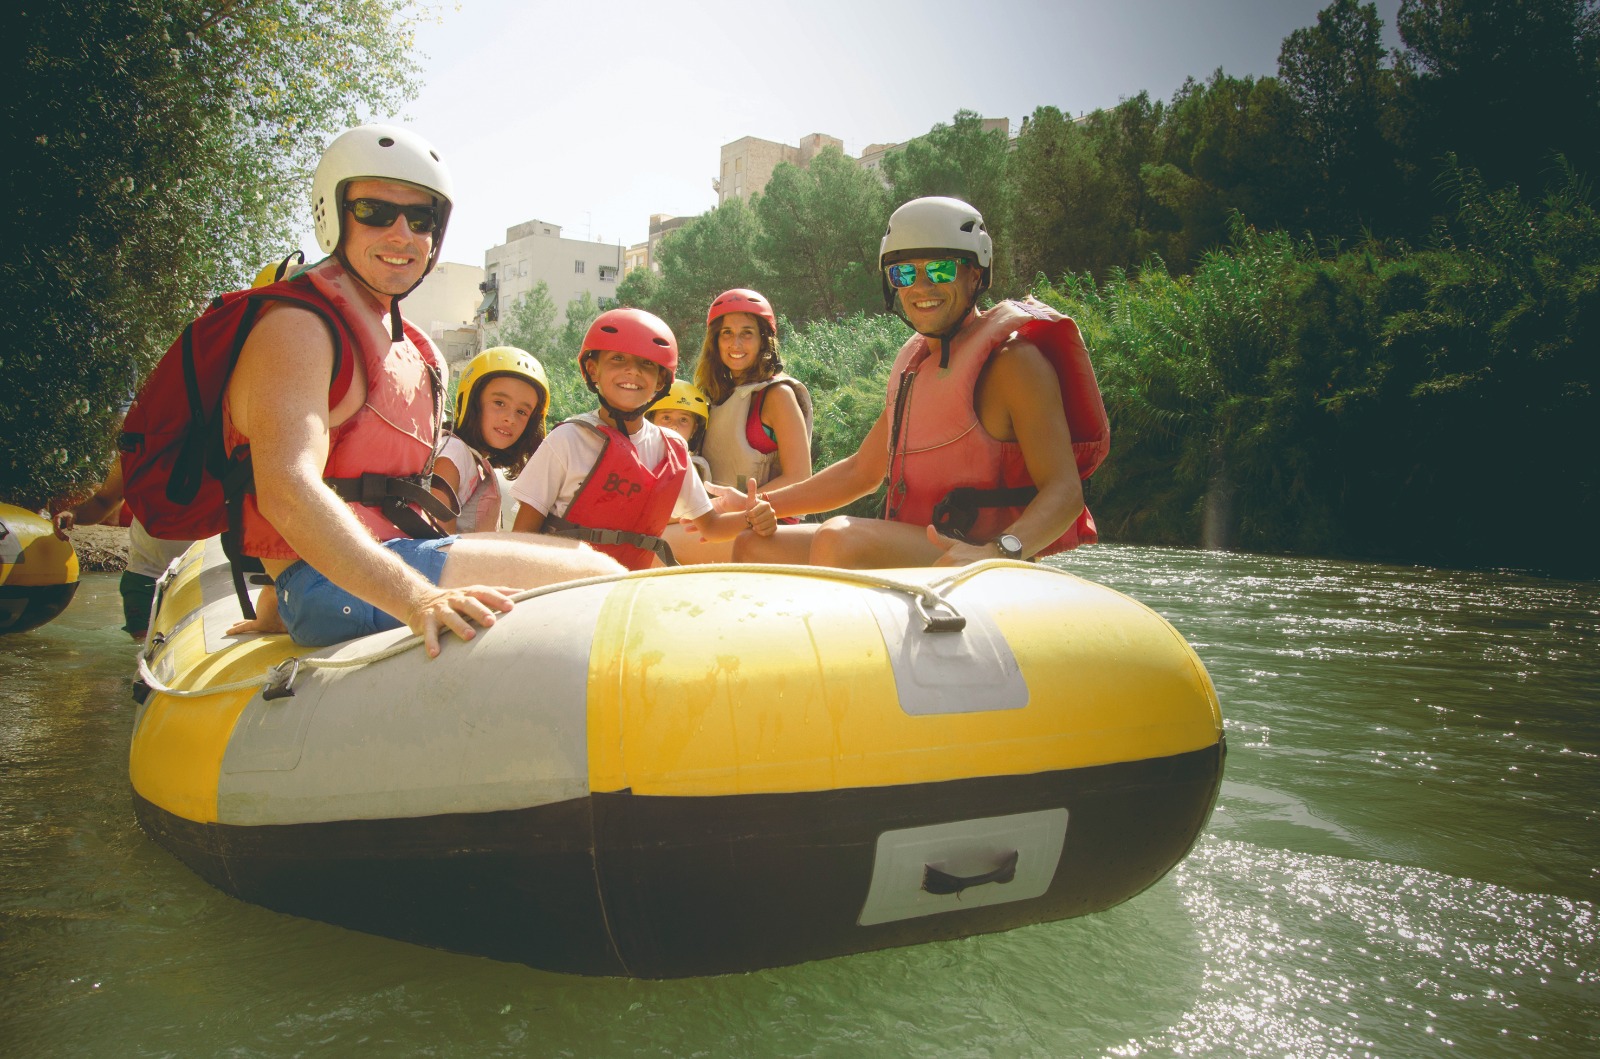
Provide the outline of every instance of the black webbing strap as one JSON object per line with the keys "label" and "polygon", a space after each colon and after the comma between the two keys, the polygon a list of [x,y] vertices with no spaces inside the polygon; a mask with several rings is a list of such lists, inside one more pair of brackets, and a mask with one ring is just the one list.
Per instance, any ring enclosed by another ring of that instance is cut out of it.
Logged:
{"label": "black webbing strap", "polygon": [[[345,502],[378,508],[392,522],[408,536],[418,539],[435,539],[446,535],[434,522],[452,521],[459,516],[459,502],[446,481],[435,476],[426,481],[422,476],[396,477],[373,472],[350,478],[323,480]],[[441,501],[431,490],[430,486],[446,488],[450,495],[450,502]],[[419,507],[433,522],[414,509]]]}
{"label": "black webbing strap", "polygon": [[952,490],[936,504],[932,512],[932,524],[943,534],[964,540],[976,522],[981,508],[1025,507],[1037,494],[1037,489],[1031,485],[1011,488],[981,489],[973,487],[959,487]]}
{"label": "black webbing strap", "polygon": [[625,545],[654,553],[667,566],[675,567],[679,565],[668,543],[660,537],[635,532],[610,529],[596,529],[579,525],[559,516],[546,516],[540,532],[559,537],[612,546]]}

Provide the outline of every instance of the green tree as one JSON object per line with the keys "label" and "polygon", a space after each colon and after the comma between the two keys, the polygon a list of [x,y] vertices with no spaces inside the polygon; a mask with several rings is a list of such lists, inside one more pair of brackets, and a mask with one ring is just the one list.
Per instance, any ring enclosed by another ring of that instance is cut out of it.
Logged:
{"label": "green tree", "polygon": [[817,155],[804,170],[786,163],[778,165],[764,192],[756,198],[754,210],[760,222],[756,247],[767,277],[763,290],[779,310],[795,320],[834,319],[862,310],[882,309],[877,254],[889,212],[884,191],[876,176],[830,146]]}
{"label": "green tree", "polygon": [[[736,287],[765,288],[765,273],[755,254],[761,225],[754,211],[741,200],[732,199],[667,234],[657,250],[661,271],[648,303],[636,306],[650,310],[667,322],[678,338],[686,360],[691,360],[703,337],[705,313],[713,297],[725,290]],[[617,292],[620,297],[644,291],[643,283]]]}
{"label": "green tree", "polygon": [[1009,168],[1018,207],[1011,229],[1010,252],[1018,276],[1055,275],[1084,270],[1102,273],[1109,268],[1127,263],[1129,218],[1113,217],[1116,188],[1107,173],[1104,159],[1090,131],[1069,120],[1055,107],[1040,107],[1024,123]]}
{"label": "green tree", "polygon": [[1206,251],[1228,244],[1231,214],[1242,213],[1250,223],[1265,228],[1288,226],[1298,230],[1303,212],[1303,184],[1307,167],[1296,131],[1297,107],[1275,78],[1233,78],[1219,70],[1204,85],[1190,79],[1176,94],[1164,124],[1157,159],[1140,170],[1151,198],[1164,213],[1152,230],[1151,248],[1171,266],[1185,271],[1195,266]]}
{"label": "green tree", "polygon": [[541,357],[551,383],[551,417],[557,420],[595,409],[596,403],[583,379],[576,361],[588,329],[603,310],[590,292],[584,290],[579,297],[569,300],[565,308],[565,318],[547,357]]}
{"label": "green tree", "polygon": [[545,282],[540,280],[533,289],[519,295],[507,312],[503,314],[498,325],[485,339],[486,346],[507,345],[523,349],[544,363],[556,355],[559,332],[556,323],[558,313]]}
{"label": "green tree", "polygon": [[1557,153],[1564,155],[1580,172],[1593,174],[1600,165],[1600,6],[1593,0],[1403,0],[1397,18],[1398,31],[1419,74],[1415,88],[1418,108],[1416,156],[1430,161],[1454,152],[1465,167],[1479,171],[1491,187],[1513,182],[1527,188],[1541,187]]}
{"label": "green tree", "polygon": [[1006,180],[1010,130],[985,129],[983,116],[970,110],[958,111],[950,124],[938,123],[926,134],[911,141],[885,157],[883,167],[891,188],[891,209],[911,199],[931,195],[945,195],[963,199],[979,209],[996,247],[993,284],[997,293],[1013,292],[1009,242],[1010,190]]}
{"label": "green tree", "polygon": [[1299,108],[1299,124],[1314,170],[1308,224],[1318,234],[1353,236],[1368,228],[1392,233],[1404,226],[1407,205],[1395,148],[1384,138],[1385,111],[1398,103],[1394,71],[1383,64],[1382,25],[1373,3],[1361,4],[1354,0],[1337,0],[1318,14],[1317,26],[1296,30],[1285,39],[1279,57],[1279,78]]}
{"label": "green tree", "polygon": [[281,255],[307,215],[309,173],[328,138],[366,113],[392,113],[415,91],[417,67],[410,57],[412,10],[393,0],[161,0],[43,0],[7,10],[3,29],[17,47],[16,65],[0,106],[8,204],[0,312],[10,332],[0,359],[9,384],[0,400],[0,494],[30,504],[86,488],[104,473],[119,407],[184,323],[220,290],[242,286],[265,259]]}

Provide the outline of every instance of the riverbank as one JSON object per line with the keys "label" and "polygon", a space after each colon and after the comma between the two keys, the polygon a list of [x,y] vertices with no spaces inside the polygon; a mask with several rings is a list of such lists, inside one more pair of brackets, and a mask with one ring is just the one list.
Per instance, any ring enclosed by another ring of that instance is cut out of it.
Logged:
{"label": "riverbank", "polygon": [[78,556],[80,569],[86,571],[120,573],[126,566],[130,550],[129,530],[125,527],[108,525],[75,526],[70,534],[71,542]]}

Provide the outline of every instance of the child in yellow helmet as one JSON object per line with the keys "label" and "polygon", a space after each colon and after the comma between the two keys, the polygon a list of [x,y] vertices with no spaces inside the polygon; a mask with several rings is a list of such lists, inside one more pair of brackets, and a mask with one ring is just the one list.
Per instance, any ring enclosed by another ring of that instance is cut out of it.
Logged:
{"label": "child in yellow helmet", "polygon": [[[515,478],[545,437],[550,388],[543,365],[529,353],[515,347],[497,346],[480,352],[469,364],[459,380],[452,427],[435,462],[434,474],[449,484],[461,509],[457,519],[443,527],[450,533],[500,530],[503,500],[497,470]],[[436,487],[435,494],[448,501],[447,493]]]}
{"label": "child in yellow helmet", "polygon": [[650,407],[647,417],[659,427],[672,430],[682,436],[688,445],[691,461],[696,467],[703,481],[710,481],[710,464],[701,453],[709,416],[709,402],[697,386],[686,380],[674,380],[669,392]]}

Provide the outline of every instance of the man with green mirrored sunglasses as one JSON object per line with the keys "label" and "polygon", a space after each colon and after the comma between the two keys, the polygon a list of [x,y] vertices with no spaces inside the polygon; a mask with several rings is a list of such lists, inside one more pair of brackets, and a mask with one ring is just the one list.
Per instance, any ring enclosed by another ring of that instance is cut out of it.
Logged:
{"label": "man with green mirrored sunglasses", "polygon": [[1027,559],[1096,541],[1095,525],[1084,503],[1082,484],[1109,449],[1109,425],[1081,337],[1073,321],[1030,299],[980,310],[977,299],[991,284],[994,247],[978,209],[956,198],[926,197],[903,204],[891,217],[879,250],[885,308],[898,311],[917,333],[896,357],[883,410],[856,452],[803,482],[766,494],[782,517],[830,511],[871,493],[887,479],[888,491],[882,519],[839,516],[823,522],[781,527],[772,538],[744,534],[735,542],[735,561],[806,563],[855,568],[957,565],[988,559]]}

